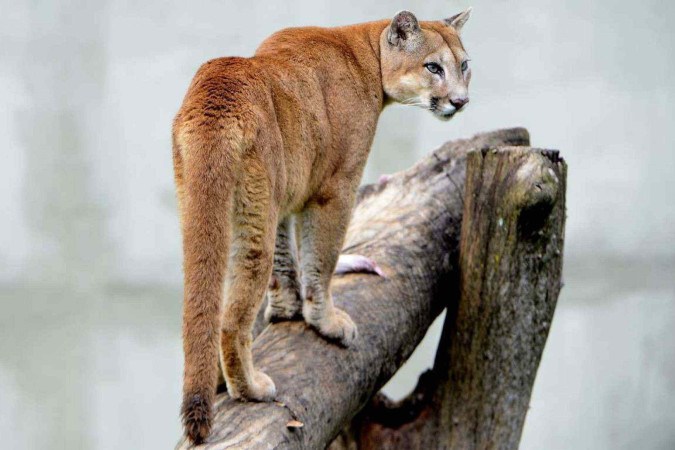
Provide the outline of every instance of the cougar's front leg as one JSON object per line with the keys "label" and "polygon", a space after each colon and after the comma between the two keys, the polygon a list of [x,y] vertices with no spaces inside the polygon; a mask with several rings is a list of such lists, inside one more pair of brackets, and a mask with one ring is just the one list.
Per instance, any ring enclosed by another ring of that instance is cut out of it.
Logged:
{"label": "cougar's front leg", "polygon": [[357,338],[357,327],[347,313],[334,307],[330,290],[330,283],[342,245],[345,233],[350,217],[355,187],[345,184],[323,192],[308,204],[302,214],[301,233],[302,237],[301,248],[302,281],[304,292],[303,315],[305,321],[326,338],[338,341],[345,346],[349,345]]}
{"label": "cougar's front leg", "polygon": [[265,318],[272,322],[292,319],[301,317],[302,305],[302,298],[296,254],[297,248],[295,237],[294,221],[292,217],[288,217],[279,224],[277,230],[274,259],[274,266],[267,293],[268,303],[265,312]]}

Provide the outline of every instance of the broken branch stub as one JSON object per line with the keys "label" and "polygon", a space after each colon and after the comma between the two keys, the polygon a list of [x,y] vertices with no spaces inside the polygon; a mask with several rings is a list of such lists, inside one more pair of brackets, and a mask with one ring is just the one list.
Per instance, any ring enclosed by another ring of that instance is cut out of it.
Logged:
{"label": "broken branch stub", "polygon": [[565,215],[566,164],[559,157],[557,152],[525,148],[501,148],[482,152],[473,152],[468,156],[465,204],[460,247],[461,297],[456,319],[450,330],[450,341],[445,354],[448,371],[448,381],[445,386],[443,401],[447,408],[448,444],[450,449],[517,449],[529,404],[533,383],[550,326],[561,285],[562,257]]}
{"label": "broken branch stub", "polygon": [[330,445],[330,450],[417,449],[421,450],[514,449],[518,446],[536,372],[551,322],[561,284],[562,251],[565,214],[566,166],[555,151],[539,150],[522,147],[505,147],[473,151],[468,155],[460,249],[461,285],[457,291],[439,293],[446,296],[447,313],[433,369],[422,374],[414,392],[400,402],[392,402],[379,393]]}

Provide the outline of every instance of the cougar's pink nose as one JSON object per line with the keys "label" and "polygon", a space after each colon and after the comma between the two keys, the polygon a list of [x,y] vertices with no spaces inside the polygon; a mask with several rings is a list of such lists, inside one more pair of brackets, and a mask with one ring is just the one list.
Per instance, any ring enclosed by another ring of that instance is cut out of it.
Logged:
{"label": "cougar's pink nose", "polygon": [[469,102],[469,101],[468,97],[459,97],[457,98],[452,98],[450,99],[450,103],[457,109],[459,109]]}

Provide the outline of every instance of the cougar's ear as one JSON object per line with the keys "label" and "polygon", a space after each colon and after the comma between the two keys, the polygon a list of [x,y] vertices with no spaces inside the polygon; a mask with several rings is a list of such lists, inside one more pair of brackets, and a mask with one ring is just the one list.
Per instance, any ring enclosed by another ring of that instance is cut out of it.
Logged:
{"label": "cougar's ear", "polygon": [[388,35],[388,41],[391,45],[401,47],[409,47],[415,44],[418,39],[421,35],[421,30],[418,22],[415,16],[410,11],[400,11],[393,19],[389,28]]}
{"label": "cougar's ear", "polygon": [[464,25],[468,20],[471,14],[472,8],[470,7],[464,11],[449,18],[444,20],[444,23],[449,26],[452,26],[459,33]]}

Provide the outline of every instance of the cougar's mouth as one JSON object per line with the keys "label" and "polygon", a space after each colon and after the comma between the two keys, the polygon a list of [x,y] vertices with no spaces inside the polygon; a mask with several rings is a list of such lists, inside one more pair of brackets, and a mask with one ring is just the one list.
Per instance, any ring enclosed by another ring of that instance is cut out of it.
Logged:
{"label": "cougar's mouth", "polygon": [[444,107],[440,107],[438,98],[435,97],[430,99],[430,110],[438,117],[442,120],[448,120],[452,118],[459,110],[453,106],[449,105]]}

